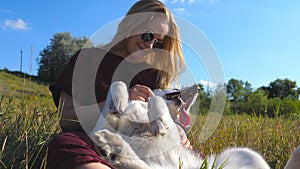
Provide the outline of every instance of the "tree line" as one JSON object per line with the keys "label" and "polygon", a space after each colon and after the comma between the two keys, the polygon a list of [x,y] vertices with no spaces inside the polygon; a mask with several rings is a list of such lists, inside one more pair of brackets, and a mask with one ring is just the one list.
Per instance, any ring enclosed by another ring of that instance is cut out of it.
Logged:
{"label": "tree line", "polygon": [[[236,79],[229,79],[226,85],[226,99],[225,114],[241,114],[245,113],[247,114],[266,115],[272,117],[279,115],[290,116],[300,116],[300,104],[299,99],[300,91],[300,87],[297,87],[296,82],[286,78],[287,79],[277,79],[269,83],[269,85],[260,87],[254,90],[250,82]],[[92,46],[92,43],[88,41],[88,37],[72,37],[71,33],[67,32],[62,32],[60,33],[56,33],[50,40],[50,44],[45,47],[40,53],[40,56],[37,60],[39,66],[38,71],[38,77],[41,81],[48,82],[53,82],[62,70],[64,65],[67,63],[72,55],[81,48],[85,46]],[[207,112],[209,109],[212,93],[205,90],[203,86],[199,83],[200,91],[200,112]]]}
{"label": "tree line", "polygon": [[269,85],[260,87],[254,91],[251,87],[251,84],[248,82],[244,82],[241,80],[234,79],[230,79],[227,84],[227,93],[228,101],[227,112],[234,113],[241,113],[267,115],[271,117],[282,115],[289,116],[291,115],[296,116],[300,116],[300,104],[299,100],[300,90],[295,81],[294,81],[287,78],[283,79],[277,79],[269,83]]}
{"label": "tree line", "polygon": [[[262,86],[256,89],[253,89],[251,83],[247,81],[244,81],[232,78],[225,84],[226,90],[226,101],[224,113],[227,114],[240,114],[259,115],[271,117],[279,116],[294,117],[300,117],[300,102],[299,98],[300,94],[300,87],[297,87],[296,81],[293,81],[287,78],[283,79],[277,79],[271,82],[270,82],[268,86]],[[210,107],[211,99],[213,97],[214,93],[205,89],[203,85],[199,84],[200,88],[199,96],[200,98],[200,112],[208,112]]]}

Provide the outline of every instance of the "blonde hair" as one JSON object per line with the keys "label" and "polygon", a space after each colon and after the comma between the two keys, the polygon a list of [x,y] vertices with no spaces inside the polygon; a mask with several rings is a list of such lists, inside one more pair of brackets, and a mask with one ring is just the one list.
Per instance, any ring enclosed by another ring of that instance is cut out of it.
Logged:
{"label": "blonde hair", "polygon": [[162,15],[168,19],[169,23],[169,32],[163,41],[164,45],[164,50],[169,51],[164,53],[158,52],[156,53],[154,58],[158,58],[151,64],[156,64],[156,67],[159,67],[159,73],[160,77],[156,80],[159,88],[165,88],[170,87],[173,80],[178,84],[178,77],[180,73],[184,71],[185,67],[184,59],[180,37],[178,27],[175,21],[174,17],[168,8],[161,2],[157,0],[140,0],[133,5],[129,10],[118,26],[117,32],[111,42],[104,46],[107,50],[113,49],[117,49],[125,46],[126,40],[129,37],[133,35],[133,31],[141,25],[145,24],[155,17]]}

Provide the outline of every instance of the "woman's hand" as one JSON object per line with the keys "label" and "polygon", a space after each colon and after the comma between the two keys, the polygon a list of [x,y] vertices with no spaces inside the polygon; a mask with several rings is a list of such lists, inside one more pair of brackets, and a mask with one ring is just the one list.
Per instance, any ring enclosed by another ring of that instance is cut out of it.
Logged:
{"label": "woman's hand", "polygon": [[129,100],[134,100],[147,101],[149,97],[153,97],[154,95],[153,91],[148,87],[143,85],[141,85],[137,84],[133,86],[129,91]]}
{"label": "woman's hand", "polygon": [[180,142],[182,146],[188,149],[193,149],[191,145],[190,146],[190,142],[185,133],[183,129],[178,125],[177,126],[179,132],[180,138]]}
{"label": "woman's hand", "polygon": [[180,142],[182,146],[188,149],[193,149],[193,148],[190,144],[190,143],[189,139],[185,136],[183,138],[182,136]]}

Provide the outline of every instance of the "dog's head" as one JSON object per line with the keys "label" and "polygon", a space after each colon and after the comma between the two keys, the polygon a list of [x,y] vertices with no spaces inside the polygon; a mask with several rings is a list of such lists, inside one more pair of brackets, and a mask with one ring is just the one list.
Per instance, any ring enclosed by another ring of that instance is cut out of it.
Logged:
{"label": "dog's head", "polygon": [[189,87],[185,87],[181,89],[163,89],[165,90],[158,89],[154,90],[154,95],[163,97],[166,102],[169,109],[171,115],[174,121],[180,123],[181,125],[185,127],[189,127],[191,122],[190,114],[189,112],[191,107],[195,101],[197,97],[198,93],[198,87],[195,83],[195,85]]}

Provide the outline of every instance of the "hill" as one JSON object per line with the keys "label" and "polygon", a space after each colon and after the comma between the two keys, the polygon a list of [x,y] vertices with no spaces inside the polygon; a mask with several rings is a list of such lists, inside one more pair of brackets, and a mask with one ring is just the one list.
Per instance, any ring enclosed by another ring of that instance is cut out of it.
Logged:
{"label": "hill", "polygon": [[0,91],[1,93],[11,91],[13,91],[18,94],[26,96],[26,94],[37,95],[43,95],[45,96],[50,94],[48,88],[49,84],[38,80],[39,79],[35,76],[31,76],[25,73],[24,73],[17,71],[10,71],[3,69],[5,70],[0,70]]}
{"label": "hill", "polygon": [[0,146],[2,147],[0,150],[0,168],[44,168],[46,165],[46,157],[47,155],[46,146],[51,136],[59,131],[58,122],[59,115],[56,111],[51,94],[48,88],[48,84],[41,82],[36,78],[20,72],[12,72],[5,70],[1,70],[0,73]]}

